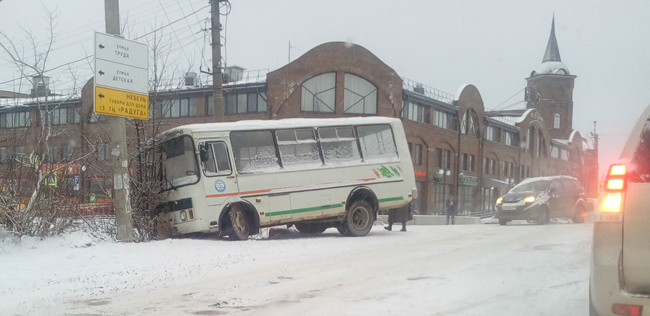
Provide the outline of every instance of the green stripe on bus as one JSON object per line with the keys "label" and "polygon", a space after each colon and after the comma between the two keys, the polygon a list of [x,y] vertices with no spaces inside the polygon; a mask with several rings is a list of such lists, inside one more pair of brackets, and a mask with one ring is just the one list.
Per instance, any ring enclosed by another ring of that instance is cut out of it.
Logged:
{"label": "green stripe on bus", "polygon": [[403,200],[404,198],[400,196],[401,197],[395,197],[382,199],[378,199],[378,201],[379,203],[393,201]]}
{"label": "green stripe on bus", "polygon": [[[307,212],[321,210],[337,208],[343,207],[343,204],[333,204],[331,205],[321,206],[298,209],[274,212],[269,212],[265,213],[266,217],[272,216],[276,216],[290,214]],[[401,197],[396,197],[381,199],[378,200],[379,203],[385,202],[402,200],[405,198]]]}
{"label": "green stripe on bus", "polygon": [[290,214],[297,213],[307,212],[321,210],[343,207],[343,205],[341,204],[334,204],[330,205],[321,206],[306,208],[291,210],[282,211],[274,212],[269,212],[265,213],[265,216],[274,216]]}

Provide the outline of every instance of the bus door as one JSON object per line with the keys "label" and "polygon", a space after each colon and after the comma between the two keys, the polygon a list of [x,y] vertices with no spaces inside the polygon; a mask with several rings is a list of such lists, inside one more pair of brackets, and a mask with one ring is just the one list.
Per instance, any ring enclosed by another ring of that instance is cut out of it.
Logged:
{"label": "bus door", "polygon": [[204,176],[204,185],[207,204],[211,206],[221,205],[232,196],[238,195],[239,191],[237,180],[233,171],[232,165],[227,145],[224,141],[208,141],[199,143],[200,159]]}

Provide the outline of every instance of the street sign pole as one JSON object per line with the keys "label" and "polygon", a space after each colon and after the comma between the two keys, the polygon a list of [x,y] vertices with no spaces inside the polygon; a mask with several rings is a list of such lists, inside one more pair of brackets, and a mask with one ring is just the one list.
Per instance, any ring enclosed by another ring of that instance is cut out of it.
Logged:
{"label": "street sign pole", "polygon": [[[130,199],[128,164],[125,118],[116,116],[108,115],[108,121],[110,126],[109,130],[109,134],[112,144],[111,161],[113,169],[113,202],[116,219],[117,228],[117,240],[124,242],[132,242],[134,237]],[[105,16],[106,32],[109,34],[120,35],[119,14],[119,0],[105,0]],[[96,75],[95,79],[95,83],[98,79]]]}

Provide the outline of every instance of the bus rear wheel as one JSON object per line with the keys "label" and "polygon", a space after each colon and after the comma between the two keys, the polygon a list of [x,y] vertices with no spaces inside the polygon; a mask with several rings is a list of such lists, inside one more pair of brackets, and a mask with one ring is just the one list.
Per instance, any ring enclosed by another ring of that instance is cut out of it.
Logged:
{"label": "bus rear wheel", "polygon": [[374,214],[371,206],[366,200],[358,200],[353,203],[348,212],[345,221],[339,231],[343,234],[349,236],[364,236],[368,234],[372,227],[374,219]]}
{"label": "bus rear wheel", "polygon": [[250,230],[250,222],[243,208],[239,205],[233,205],[230,211],[231,231],[228,237],[232,240],[244,240],[248,239],[249,234]]}
{"label": "bus rear wheel", "polygon": [[302,233],[313,234],[318,234],[322,233],[329,227],[327,224],[323,223],[296,223],[295,226],[298,231]]}

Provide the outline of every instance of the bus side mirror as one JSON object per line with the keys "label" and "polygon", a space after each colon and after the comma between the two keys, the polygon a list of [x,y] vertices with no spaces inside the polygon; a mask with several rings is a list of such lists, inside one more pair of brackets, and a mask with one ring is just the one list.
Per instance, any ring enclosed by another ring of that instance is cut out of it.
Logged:
{"label": "bus side mirror", "polygon": [[200,158],[201,162],[207,162],[209,158],[209,155],[207,147],[205,144],[201,144],[199,145],[200,149]]}

